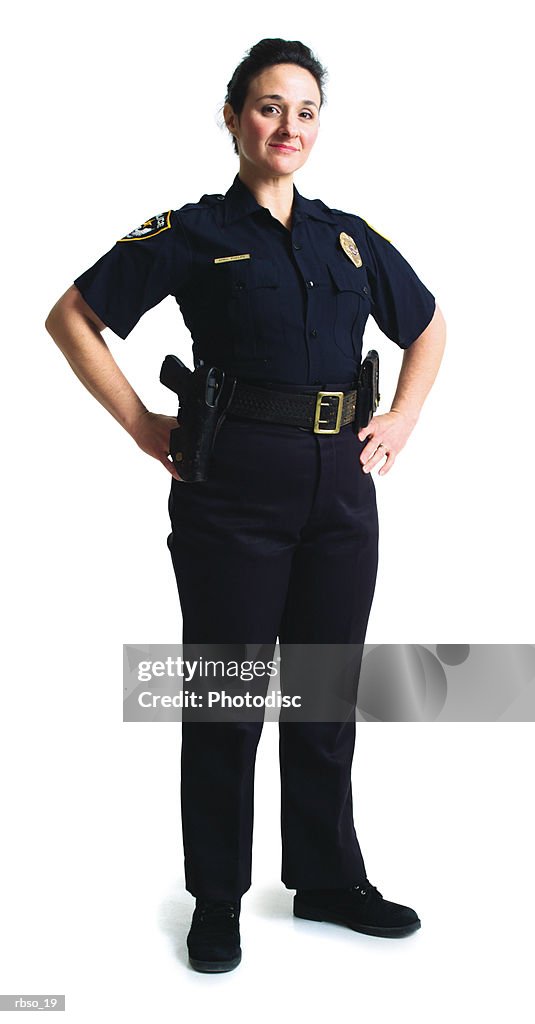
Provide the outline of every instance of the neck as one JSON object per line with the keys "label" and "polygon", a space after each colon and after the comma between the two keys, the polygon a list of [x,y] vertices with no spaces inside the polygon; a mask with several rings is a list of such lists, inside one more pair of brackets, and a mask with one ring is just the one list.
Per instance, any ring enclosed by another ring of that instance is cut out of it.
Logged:
{"label": "neck", "polygon": [[290,227],[293,201],[293,174],[285,175],[264,177],[258,174],[254,169],[240,161],[239,177],[251,192],[260,206],[267,208],[274,217],[283,223],[285,227]]}

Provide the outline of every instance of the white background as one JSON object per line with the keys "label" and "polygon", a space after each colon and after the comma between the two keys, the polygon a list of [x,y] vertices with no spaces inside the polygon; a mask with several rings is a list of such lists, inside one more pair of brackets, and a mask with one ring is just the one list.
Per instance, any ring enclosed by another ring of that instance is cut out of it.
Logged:
{"label": "white background", "polygon": [[[267,724],[258,756],[253,887],[242,903],[243,963],[237,972],[215,978],[197,975],[186,967],[183,945],[194,900],[183,889],[179,803],[179,726],[121,724],[122,643],[173,643],[181,635],[178,598],[166,543],[169,478],[83,389],[43,327],[57,297],[119,237],[153,214],[229,188],[238,165],[220,118],[226,84],[245,51],[264,35],[301,39],[314,49],[330,71],[319,142],[295,184],[304,195],[358,213],[394,242],[436,296],[448,322],[448,346],[439,376],[408,445],[387,477],[375,477],[381,521],[380,573],[367,636],[372,643],[525,643],[533,640],[532,414],[535,361],[531,310],[533,266],[530,48],[526,4],[387,2],[270,7],[237,1],[225,7],[93,0],[91,5],[32,2],[11,10],[3,27],[4,230],[3,247],[4,657],[3,661],[1,991],[66,992],[69,1020],[225,1020],[293,1012],[319,1022],[329,1013],[381,1021],[399,1014],[418,1020],[527,1018],[528,964],[534,910],[530,818],[533,724],[359,726],[354,767],[355,818],[369,877],[389,899],[415,906],[423,922],[417,935],[399,942],[293,920],[290,893],[280,882],[277,731]],[[149,408],[173,414],[175,400],[157,382],[162,357],[171,350],[188,359],[191,341],[171,297],[145,316],[126,343],[105,332],[115,357]],[[393,394],[402,353],[370,323],[364,343],[381,351],[383,412]]]}

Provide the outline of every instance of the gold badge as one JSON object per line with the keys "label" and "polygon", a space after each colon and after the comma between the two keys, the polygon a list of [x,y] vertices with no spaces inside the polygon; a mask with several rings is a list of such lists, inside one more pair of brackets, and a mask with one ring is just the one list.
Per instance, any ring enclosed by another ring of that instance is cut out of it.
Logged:
{"label": "gold badge", "polygon": [[357,268],[362,266],[362,259],[354,239],[343,231],[338,238],[345,253]]}

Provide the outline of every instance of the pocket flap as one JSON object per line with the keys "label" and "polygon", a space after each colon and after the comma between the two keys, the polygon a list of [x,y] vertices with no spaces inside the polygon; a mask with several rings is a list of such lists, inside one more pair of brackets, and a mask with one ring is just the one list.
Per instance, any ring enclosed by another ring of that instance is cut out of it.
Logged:
{"label": "pocket flap", "polygon": [[345,258],[344,258],[326,265],[336,288],[339,291],[353,291],[369,297],[371,302],[371,294],[365,266],[357,267]]}
{"label": "pocket flap", "polygon": [[249,260],[227,265],[230,271],[230,276],[234,287],[241,289],[250,289],[266,287],[275,288],[279,286],[279,271],[277,266],[271,259],[263,259],[254,256]]}

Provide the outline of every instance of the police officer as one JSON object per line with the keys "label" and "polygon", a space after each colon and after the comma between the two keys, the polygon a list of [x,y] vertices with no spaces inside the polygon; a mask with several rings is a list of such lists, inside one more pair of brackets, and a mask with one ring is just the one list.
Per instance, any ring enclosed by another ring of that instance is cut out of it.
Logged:
{"label": "police officer", "polygon": [[[292,180],[307,160],[318,134],[325,70],[301,42],[265,38],[250,50],[230,80],[223,114],[239,160],[239,171],[225,195],[204,195],[201,200],[150,218],[125,236],[75,281],[49,314],[46,326],[84,384],[125,428],[144,451],[161,461],[173,476],[169,505],[172,531],[168,539],[182,608],[184,644],[292,644],[363,643],[376,580],[378,528],[372,469],[388,472],[410,435],[439,366],[445,339],[444,321],[432,295],[397,249],[359,216],[301,196]],[[288,722],[280,715],[282,881],[296,892],[293,911],[299,917],[340,923],[360,932],[385,936],[407,935],[421,925],[415,910],[386,900],[368,880],[353,822],[351,780],[356,718],[341,722]],[[233,969],[241,960],[239,921],[241,898],[251,884],[254,763],[262,722],[183,722],[181,798],[186,888],[197,898],[188,943],[191,966],[207,973]],[[118,368],[99,333],[106,327],[125,340],[143,314],[169,295],[174,295],[192,336],[194,367],[215,364],[237,377],[237,389],[215,443],[208,480],[184,482],[169,459],[169,433],[177,420],[148,411]],[[355,386],[361,359],[363,329],[370,313],[383,333],[405,352],[392,408],[355,433]],[[344,160],[344,137],[337,139],[336,162]],[[318,399],[319,391],[342,392],[344,397]],[[358,130],[348,110],[348,132]]]}

